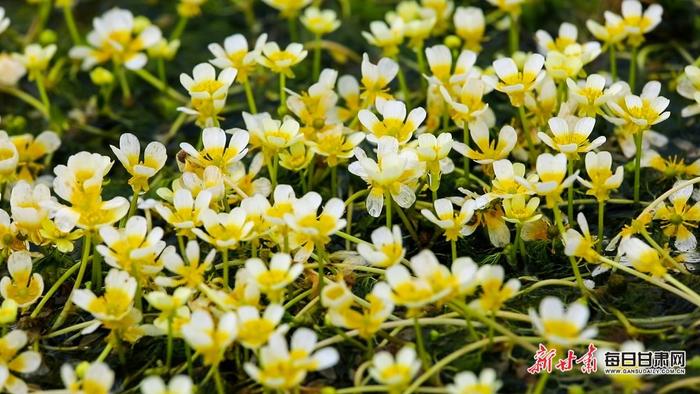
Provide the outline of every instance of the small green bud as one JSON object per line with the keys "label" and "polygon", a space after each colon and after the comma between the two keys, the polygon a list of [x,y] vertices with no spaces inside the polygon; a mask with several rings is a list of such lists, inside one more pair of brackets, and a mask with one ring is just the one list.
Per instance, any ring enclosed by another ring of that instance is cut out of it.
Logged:
{"label": "small green bud", "polygon": [[444,38],[444,45],[451,49],[458,49],[462,47],[462,41],[459,36],[454,35],[450,35]]}
{"label": "small green bud", "polygon": [[7,325],[5,324],[10,324],[16,321],[17,315],[18,305],[13,299],[7,299],[2,302],[0,309],[0,324]]}
{"label": "small green bud", "polygon": [[16,131],[21,132],[25,131],[27,126],[27,122],[26,118],[20,115],[14,115],[11,117],[8,116],[6,121],[7,127],[10,131]]}
{"label": "small green bud", "polygon": [[91,79],[94,84],[99,86],[112,84],[114,80],[114,76],[112,72],[102,67],[96,67],[90,74]]}
{"label": "small green bud", "polygon": [[57,33],[53,30],[49,29],[44,29],[40,34],[38,38],[39,43],[43,46],[56,43],[58,38],[58,37]]}
{"label": "small green bud", "polygon": [[569,386],[567,393],[569,394],[584,394],[585,392],[581,386],[577,385],[576,385]]}
{"label": "small green bud", "polygon": [[325,121],[322,119],[315,119],[313,122],[313,127],[318,130],[322,129],[325,125]]}
{"label": "small green bud", "polygon": [[83,361],[76,366],[76,374],[79,379],[83,378],[84,377],[86,373],[88,368],[90,367],[90,363],[86,361]]}
{"label": "small green bud", "polygon": [[436,330],[432,329],[434,330],[430,330],[429,335],[431,340],[434,341],[438,339],[440,335],[440,333]]}
{"label": "small green bud", "polygon": [[147,28],[152,24],[150,20],[147,17],[143,16],[138,16],[134,18],[134,23],[133,28],[135,33],[138,34],[145,30]]}

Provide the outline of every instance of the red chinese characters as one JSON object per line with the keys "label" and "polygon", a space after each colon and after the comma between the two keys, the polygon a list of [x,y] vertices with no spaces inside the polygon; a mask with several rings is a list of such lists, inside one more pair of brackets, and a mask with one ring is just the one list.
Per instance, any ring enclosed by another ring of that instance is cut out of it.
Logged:
{"label": "red chinese characters", "polygon": [[574,369],[574,365],[580,365],[580,371],[586,374],[590,374],[597,371],[597,359],[595,354],[597,350],[596,346],[591,343],[587,346],[587,351],[580,358],[576,355],[574,350],[569,349],[566,353],[566,357],[560,358],[554,365],[554,360],[557,352],[555,348],[549,349],[544,344],[539,344],[538,350],[533,357],[535,360],[534,364],[527,369],[528,373],[533,374],[538,374],[544,371],[551,373],[553,368],[562,372],[568,372]]}

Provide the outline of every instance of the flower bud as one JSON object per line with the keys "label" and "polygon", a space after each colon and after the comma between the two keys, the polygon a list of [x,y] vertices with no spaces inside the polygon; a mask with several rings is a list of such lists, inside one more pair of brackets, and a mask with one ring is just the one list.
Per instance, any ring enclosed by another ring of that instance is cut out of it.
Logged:
{"label": "flower bud", "polygon": [[114,76],[112,72],[102,67],[98,67],[93,70],[90,74],[91,79],[94,84],[99,86],[112,84],[114,80]]}
{"label": "flower bud", "polygon": [[454,35],[450,35],[444,38],[444,45],[451,49],[460,49],[462,46],[462,41],[459,36]]}

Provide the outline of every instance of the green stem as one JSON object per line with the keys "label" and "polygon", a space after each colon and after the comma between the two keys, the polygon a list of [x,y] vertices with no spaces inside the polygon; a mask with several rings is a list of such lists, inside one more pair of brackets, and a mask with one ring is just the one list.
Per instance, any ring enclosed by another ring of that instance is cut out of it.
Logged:
{"label": "green stem", "polygon": [[536,163],[536,154],[531,135],[530,131],[526,117],[525,110],[524,106],[519,106],[518,109],[519,116],[521,124],[526,141],[528,149],[528,155],[530,164],[534,167]]}
{"label": "green stem", "polygon": [[609,49],[609,55],[610,71],[613,83],[617,80],[617,70],[616,51],[615,46],[614,44],[610,44]]}
{"label": "green stem", "polygon": [[[514,343],[532,352],[536,352],[537,348],[504,326],[474,310],[461,301],[457,301],[456,303],[464,313],[466,319],[476,318],[478,320],[486,326],[509,338]],[[494,338],[492,337],[488,339],[491,344],[495,338]]]}
{"label": "green stem", "polygon": [[[464,175],[463,175],[465,179],[469,180],[471,174],[470,173],[470,160],[466,155],[464,156],[463,167]],[[468,148],[470,141],[470,134],[468,128],[468,126],[465,121],[465,124],[463,128],[463,142],[466,148],[467,146]]]}
{"label": "green stem", "polygon": [[166,135],[163,137],[163,141],[166,142],[172,139],[177,133],[181,128],[185,121],[188,115],[184,112],[180,112],[178,116],[173,123],[170,128]]}
{"label": "green stem", "polygon": [[386,216],[386,225],[390,230],[392,227],[392,199],[391,195],[389,191],[386,191],[385,194]]}
{"label": "green stem", "polygon": [[191,379],[194,375],[193,374],[193,359],[190,346],[185,342],[184,344],[184,348],[186,360],[188,375]]}
{"label": "green stem", "polygon": [[126,73],[122,65],[115,65],[115,72],[117,75],[124,98],[125,102],[130,102],[132,98],[131,92],[126,74]]}
{"label": "green stem", "polygon": [[164,92],[172,98],[184,104],[189,102],[188,98],[164,84],[155,76],[143,68],[139,70],[132,70],[135,74],[158,90]]}
{"label": "green stem", "polygon": [[0,85],[0,91],[14,96],[20,100],[39,110],[46,119],[49,119],[49,115],[48,108],[45,107],[42,102],[38,100],[34,97],[30,95],[15,87],[5,86]]}
{"label": "green stem", "polygon": [[458,257],[457,247],[457,243],[456,240],[451,240],[450,243],[451,243],[451,247],[452,261],[455,261]]}
{"label": "green stem", "polygon": [[158,77],[160,81],[163,88],[163,89],[160,90],[164,90],[167,86],[167,82],[166,71],[165,62],[163,58],[159,58],[157,61],[157,67]]}
{"label": "green stem", "polygon": [[669,274],[666,274],[664,277],[665,280],[673,285],[694,299],[696,304],[700,301],[700,297],[697,293],[675,278]]}
{"label": "green stem", "polygon": [[318,291],[318,295],[322,294],[323,289],[325,280],[325,267],[327,256],[326,251],[323,245],[318,245],[318,265],[317,269],[319,279],[318,286],[319,290]]}
{"label": "green stem", "polygon": [[522,238],[522,231],[523,225],[517,222],[516,227],[516,239],[515,241],[519,251],[523,263],[526,263],[527,255],[523,239]]}
{"label": "green stem", "polygon": [[315,40],[314,50],[313,69],[313,81],[318,81],[320,75],[321,63],[321,35],[316,35]]}
{"label": "green stem", "polygon": [[[445,369],[446,366],[468,353],[482,349],[489,343],[488,337],[480,340],[470,343],[444,357],[435,363],[421,375],[411,382],[413,383],[404,391],[404,394],[410,394],[419,390],[420,386],[432,376]],[[507,342],[509,339],[505,336],[493,337],[493,343]],[[347,393],[354,392],[359,392],[357,391],[347,391]],[[386,390],[378,390],[382,392],[388,392]],[[336,393],[340,393],[339,389]]]}
{"label": "green stem", "polygon": [[91,249],[92,235],[90,231],[85,233],[82,247],[83,251],[78,274],[75,281],[68,300],[65,304],[60,314],[53,325],[52,330],[56,329],[62,325],[70,312],[72,304],[72,297],[75,291],[81,287],[90,255]]}
{"label": "green stem", "polygon": [[278,110],[278,114],[283,116],[286,112],[286,92],[285,88],[286,84],[286,76],[284,73],[280,73],[279,76],[279,86],[280,104]]}
{"label": "green stem", "polygon": [[666,249],[662,247],[654,240],[646,229],[640,229],[639,234],[643,236],[648,243],[661,254],[668,264],[672,265],[680,271],[685,272],[684,267],[677,262],[669,253]]}
{"label": "green stem", "polygon": [[420,240],[416,231],[406,215],[402,208],[397,204],[396,209],[396,211],[404,225],[414,241],[417,243],[415,244],[420,244]]}
{"label": "green stem", "polygon": [[[584,296],[588,294],[588,291],[584,284],[583,279],[580,273],[577,261],[573,256],[569,256],[569,260],[578,286],[580,290]],[[564,237],[565,231],[561,216],[561,213],[557,205],[553,209],[556,224],[559,230],[561,237]]]}
{"label": "green stem", "polygon": [[221,252],[223,260],[223,276],[224,288],[229,291],[229,275],[228,254],[229,250],[226,248],[221,251]]}
{"label": "green stem", "polygon": [[184,31],[188,22],[188,18],[184,17],[180,17],[170,37],[170,41],[180,38],[180,37]]}
{"label": "green stem", "polygon": [[550,375],[547,371],[541,373],[538,380],[534,390],[532,394],[541,394],[543,393],[546,386],[546,384]]}
{"label": "green stem", "polygon": [[[184,260],[188,259],[187,258],[186,254],[186,250],[184,242],[184,239],[182,235],[178,234],[177,237],[178,247],[181,255]],[[189,264],[189,262],[185,262],[188,264]]]}
{"label": "green stem", "polygon": [[61,286],[74,272],[78,270],[81,265],[81,262],[77,262],[67,270],[59,278],[42,298],[38,305],[33,311],[29,317],[33,319],[37,317],[39,313],[45,305],[51,298]]}
{"label": "green stem", "polygon": [[292,15],[288,17],[288,26],[289,32],[290,42],[298,42],[297,21],[297,15]]}
{"label": "green stem", "polygon": [[92,288],[97,289],[102,288],[102,255],[97,252],[97,243],[95,243],[93,247],[92,266],[92,278],[91,280],[92,284]]}
{"label": "green stem", "polygon": [[425,54],[423,45],[421,45],[415,49],[418,66],[420,74],[419,80],[420,79],[423,90],[425,90],[428,88],[427,81],[423,76],[427,72]]}
{"label": "green stem", "polygon": [[113,350],[113,345],[110,343],[108,343],[103,350],[99,355],[95,361],[98,362],[103,362],[111,352],[112,348]]}
{"label": "green stem", "polygon": [[226,393],[221,375],[217,365],[212,367],[214,370],[214,378],[217,391],[217,394],[224,394]]}
{"label": "green stem", "polygon": [[429,356],[426,351],[425,346],[421,323],[419,323],[418,316],[414,316],[414,327],[419,357],[423,365],[423,368],[428,368],[432,364],[430,360]]}
{"label": "green stem", "polygon": [[166,370],[169,371],[171,367],[172,358],[173,350],[173,317],[169,315],[168,320],[167,340],[166,361]]}
{"label": "green stem", "polygon": [[25,45],[33,42],[36,37],[36,35],[42,32],[51,13],[52,7],[52,0],[42,0],[41,3],[38,14],[35,18],[30,28],[24,38],[24,43]]}
{"label": "green stem", "polygon": [[[574,182],[568,188],[568,195],[567,214],[569,223],[574,223],[574,203],[573,205],[574,197]],[[568,172],[569,177],[573,175],[574,171],[574,158],[571,156],[567,162]]]}
{"label": "green stem", "polygon": [[333,166],[332,168],[331,166],[331,186],[332,190],[331,194],[332,196],[341,197],[343,197],[335,194],[338,193],[337,168],[337,166]]}
{"label": "green stem", "polygon": [[50,101],[48,95],[46,91],[45,84],[44,75],[40,73],[37,73],[36,78],[36,83],[38,91],[44,107],[45,107],[47,112],[50,116]]}
{"label": "green stem", "polygon": [[630,63],[629,68],[629,83],[631,91],[634,92],[636,88],[637,61],[638,48],[635,44],[632,48]]}
{"label": "green stem", "polygon": [[133,192],[128,212],[126,216],[120,220],[119,227],[122,228],[124,227],[129,218],[131,218],[134,214],[136,210],[138,200],[139,192],[138,190],[134,191]]}
{"label": "green stem", "polygon": [[604,222],[605,204],[605,200],[598,200],[598,235],[596,247],[596,250],[599,254],[602,250],[602,248],[604,233]]}
{"label": "green stem", "polygon": [[[403,96],[403,100],[406,104],[406,108],[410,108],[410,98],[408,86],[406,80],[405,75],[402,68],[399,68],[398,75],[399,83],[401,91]],[[399,60],[397,55],[394,59],[399,64]]]}
{"label": "green stem", "polygon": [[370,243],[361,239],[351,235],[342,231],[337,231],[335,234],[345,239],[357,244],[370,244]]}
{"label": "green stem", "polygon": [[634,136],[635,143],[636,149],[635,164],[634,183],[634,200],[635,204],[638,204],[640,200],[640,185],[641,163],[642,149],[643,135],[643,131],[639,130]]}
{"label": "green stem", "polygon": [[509,47],[511,55],[515,53],[519,48],[518,17],[511,13],[510,12],[509,19],[510,17],[509,41]]}
{"label": "green stem", "polygon": [[82,39],[80,35],[76,26],[72,9],[69,5],[63,7],[64,18],[71,37],[72,41],[74,45],[78,45],[82,43]]}
{"label": "green stem", "polygon": [[621,264],[615,261],[600,255],[597,257],[604,263],[616,269],[623,271],[639,278],[647,282],[657,286],[682,298],[697,306],[700,306],[700,299],[696,299],[692,296],[678,289],[663,282],[658,279],[638,271],[637,270]]}
{"label": "green stem", "polygon": [[249,78],[246,77],[243,83],[244,88],[250,112],[253,114],[257,114],[257,107],[255,101],[255,100]]}

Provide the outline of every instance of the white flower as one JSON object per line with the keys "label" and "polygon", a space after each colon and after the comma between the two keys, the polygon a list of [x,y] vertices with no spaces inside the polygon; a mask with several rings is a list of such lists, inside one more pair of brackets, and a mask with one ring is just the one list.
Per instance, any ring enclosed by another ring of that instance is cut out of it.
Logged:
{"label": "white flower", "polygon": [[382,49],[384,56],[392,57],[398,53],[398,48],[401,44],[403,42],[405,30],[405,22],[400,18],[396,18],[389,24],[383,21],[371,21],[369,27],[370,32],[364,31],[362,32],[362,36],[372,45]]}
{"label": "white flower", "polygon": [[370,133],[367,137],[368,141],[375,143],[381,138],[385,136],[390,136],[396,138],[400,144],[404,144],[410,140],[413,134],[423,122],[426,116],[426,111],[421,107],[414,108],[406,117],[406,106],[402,101],[377,99],[375,106],[383,119],[381,122],[371,111],[364,109],[357,113],[361,123]]}
{"label": "white flower", "polygon": [[209,312],[202,310],[197,310],[192,313],[190,321],[181,327],[182,334],[186,342],[196,351],[203,356],[205,365],[218,365],[221,361],[227,348],[232,344],[237,335],[237,319],[235,313],[229,312],[220,315],[216,324]]}
{"label": "white flower", "polygon": [[519,107],[523,105],[526,92],[533,90],[537,84],[541,81],[545,74],[541,71],[545,60],[543,56],[539,54],[529,54],[526,59],[521,70],[512,58],[500,58],[493,62],[493,67],[500,81],[490,78],[484,80],[497,90],[507,94],[513,106]]}
{"label": "white flower", "polygon": [[537,332],[552,344],[564,346],[569,346],[586,341],[594,337],[598,333],[595,327],[586,328],[589,317],[589,308],[583,304],[575,301],[566,308],[560,299],[555,297],[550,296],[545,298],[540,302],[539,314],[531,307],[529,314],[533,325]]}
{"label": "white flower", "polygon": [[362,75],[361,82],[364,91],[361,96],[365,103],[369,104],[375,102],[375,98],[379,97],[388,99],[392,97],[388,92],[388,86],[396,76],[399,70],[399,66],[396,62],[389,58],[381,58],[376,65],[371,63],[368,55],[364,52],[361,67],[361,71]]}
{"label": "white flower", "polygon": [[9,27],[11,22],[9,18],[5,16],[5,9],[2,7],[0,7],[0,34],[2,34]]}
{"label": "white flower", "polygon": [[222,70],[217,77],[215,68],[210,63],[200,63],[194,67],[192,77],[184,73],[180,74],[180,82],[190,95],[192,108],[180,107],[178,110],[185,113],[198,116],[199,125],[208,126],[214,126],[217,122],[217,116],[223,108],[226,102],[228,91],[236,77],[237,73],[236,69],[229,67]]}
{"label": "white flower", "polygon": [[128,133],[123,133],[120,138],[119,148],[110,145],[110,147],[117,158],[132,177],[129,182],[135,192],[148,191],[149,187],[149,180],[164,166],[167,159],[167,152],[165,147],[162,143],[155,141],[149,143],[144,150],[143,160],[140,159],[140,143],[138,139],[135,135]]}
{"label": "white flower", "polygon": [[36,184],[34,187],[25,181],[19,181],[12,189],[10,198],[10,202],[13,224],[23,233],[29,236],[33,243],[40,243],[40,236],[39,232],[42,226],[42,222],[49,217],[49,210],[47,209],[52,199],[49,187],[43,184]]}
{"label": "white flower", "polygon": [[357,250],[360,255],[371,264],[378,267],[384,268],[392,266],[401,262],[405,255],[405,250],[403,247],[401,231],[399,225],[394,225],[391,230],[387,227],[381,227],[374,230],[371,235],[372,244],[360,243],[357,246]]}
{"label": "white flower", "polygon": [[377,217],[381,214],[384,203],[384,197],[388,194],[400,207],[405,208],[412,206],[415,201],[415,189],[417,185],[417,181],[423,174],[425,170],[425,164],[419,160],[414,150],[410,149],[400,149],[398,140],[389,136],[384,136],[378,140],[377,155],[377,161],[371,160],[361,148],[355,148],[355,154],[357,161],[350,164],[349,171],[365,180],[370,185],[370,193],[366,202],[368,212],[372,217]]}
{"label": "white flower", "polygon": [[30,253],[26,251],[17,251],[10,255],[7,262],[7,268],[10,276],[4,276],[0,282],[0,294],[6,299],[11,299],[21,308],[25,308],[36,302],[43,292],[44,284],[42,276],[38,273],[32,273],[33,264]]}
{"label": "white flower", "polygon": [[646,131],[652,126],[657,124],[667,119],[670,115],[670,111],[665,111],[670,103],[666,97],[659,96],[661,85],[658,81],[650,81],[643,87],[642,94],[638,96],[628,93],[620,103],[613,100],[608,102],[608,107],[613,111],[614,116],[605,118],[617,125],[628,125],[633,126],[642,131]]}
{"label": "white flower", "polygon": [[472,234],[475,230],[476,226],[468,225],[474,214],[474,201],[470,200],[465,202],[457,213],[454,212],[453,204],[451,200],[447,198],[442,198],[434,201],[435,215],[430,210],[426,209],[420,210],[423,216],[443,230],[446,240],[455,241],[459,238]]}
{"label": "white flower", "polygon": [[486,23],[483,11],[477,7],[457,7],[455,11],[453,19],[457,35],[465,41],[465,46],[470,49],[478,52],[481,48],[480,44],[484,37]]}
{"label": "white flower", "polygon": [[45,71],[48,67],[50,61],[56,52],[57,46],[53,44],[43,47],[38,44],[30,44],[24,48],[24,52],[21,54],[14,54],[15,58],[21,62],[29,71],[30,75],[30,79],[36,78],[37,74]]}
{"label": "white flower", "polygon": [[689,117],[694,116],[700,113],[700,67],[690,65],[685,67],[684,72],[679,79],[676,90],[680,95],[693,101],[693,103],[683,108],[681,114],[684,117]]}
{"label": "white flower", "polygon": [[280,325],[285,310],[283,306],[279,304],[270,304],[266,308],[262,317],[256,307],[245,305],[238,308],[236,312],[237,316],[238,332],[237,341],[244,347],[255,350],[266,344],[271,336],[278,332],[283,333],[288,329],[287,325]]}
{"label": "white flower", "polygon": [[89,46],[76,46],[70,50],[70,58],[82,59],[82,67],[85,71],[97,65],[111,60],[115,65],[123,65],[130,70],[140,70],[146,65],[148,59],[144,51],[159,42],[162,36],[160,29],[154,25],[150,25],[137,34],[135,30],[135,19],[131,11],[118,8],[114,8],[93,20],[94,29],[88,34],[87,39]]}
{"label": "white flower", "polygon": [[421,362],[417,358],[416,350],[412,347],[405,346],[395,356],[386,351],[377,352],[372,359],[372,363],[369,372],[372,377],[380,383],[395,388],[402,388],[408,385],[413,377],[416,375],[421,366]]}
{"label": "white flower", "polygon": [[258,362],[259,366],[247,361],[244,365],[244,369],[250,377],[264,386],[271,389],[288,391],[298,386],[302,383],[308,372],[326,369],[336,364],[339,359],[338,352],[332,348],[324,348],[314,352],[317,340],[316,333],[310,329],[301,327],[293,333],[289,346],[283,335],[278,333],[271,337],[268,344],[260,350]]}
{"label": "white flower", "polygon": [[584,153],[595,149],[605,143],[606,139],[604,136],[597,137],[594,141],[589,142],[588,138],[595,125],[595,118],[587,117],[582,118],[570,117],[565,118],[561,117],[554,117],[549,119],[548,124],[553,135],[552,137],[542,132],[538,132],[538,137],[546,144],[550,147],[555,150],[573,157],[578,157],[578,153]]}
{"label": "white flower", "polygon": [[461,143],[455,144],[455,149],[463,155],[481,164],[489,164],[495,161],[507,158],[517,143],[517,134],[514,128],[508,125],[503,126],[499,131],[497,140],[491,141],[488,127],[486,123],[482,121],[471,122],[468,127],[471,138],[480,150],[478,152]]}
{"label": "white flower", "polygon": [[490,368],[484,368],[477,377],[473,371],[466,371],[458,373],[454,378],[454,383],[447,386],[447,392],[450,394],[468,394],[472,393],[485,394],[496,394],[502,385],[501,381],[497,380],[496,372]]}
{"label": "white flower", "polygon": [[85,362],[78,364],[75,368],[68,364],[63,364],[60,370],[61,379],[68,392],[72,393],[99,394],[105,394],[110,392],[114,383],[115,375],[106,363],[97,361],[92,363]]}
{"label": "white flower", "polygon": [[[202,142],[203,148],[199,151],[190,144],[186,142],[180,143],[180,148],[188,154],[187,160],[196,167],[205,168],[208,166],[217,166],[224,174],[229,175],[234,171],[236,163],[240,161],[246,154],[248,150],[247,147],[250,137],[247,131],[239,129],[224,130],[217,127],[207,127],[202,132]],[[232,134],[227,146],[227,133]]]}
{"label": "white flower", "polygon": [[284,74],[287,78],[293,78],[294,74],[292,71],[292,67],[298,64],[305,59],[308,54],[303,45],[299,43],[290,43],[285,49],[281,49],[277,43],[273,42],[266,42],[262,48],[262,55],[257,58],[258,63],[276,73]]}
{"label": "white flower", "polygon": [[662,6],[658,4],[651,4],[642,14],[642,4],[636,0],[626,0],[622,2],[622,15],[627,32],[631,37],[637,37],[647,33],[654,29],[661,21],[663,10]]}
{"label": "white flower", "polygon": [[600,113],[602,106],[615,97],[621,85],[617,84],[605,89],[606,81],[604,77],[598,74],[591,74],[583,81],[576,82],[569,78],[567,82],[569,98],[572,102],[576,104],[576,110],[579,116],[583,116],[594,117]]}
{"label": "white flower", "polygon": [[257,286],[262,292],[267,294],[278,295],[300,275],[303,270],[303,264],[299,263],[292,264],[292,257],[288,254],[280,253],[272,254],[269,267],[259,258],[251,258],[246,261],[245,266],[250,282]]}
{"label": "white flower", "polygon": [[166,385],[162,378],[158,376],[150,376],[142,380],[141,385],[141,394],[192,394],[194,391],[194,386],[192,381],[189,376],[183,375],[176,375],[170,379],[169,383]]}
{"label": "white flower", "polygon": [[624,238],[620,243],[618,253],[624,257],[636,269],[641,272],[648,273],[656,277],[662,277],[666,275],[667,269],[663,264],[658,252],[643,241],[637,238]]}
{"label": "white flower", "polygon": [[328,34],[334,31],[340,26],[341,22],[337,19],[337,15],[335,11],[329,9],[321,10],[317,7],[312,6],[307,8],[301,18],[300,18],[303,25],[311,32],[315,35],[320,37],[320,36]]}
{"label": "white flower", "polygon": [[254,48],[250,51],[246,38],[241,34],[234,34],[224,39],[223,47],[219,44],[213,43],[208,46],[209,51],[216,57],[208,62],[221,69],[234,68],[237,72],[236,77],[238,81],[246,81],[257,65],[257,60],[267,39],[267,34],[263,34],[256,40]]}
{"label": "white flower", "polygon": [[18,81],[25,75],[27,71],[25,66],[18,60],[9,54],[5,53],[0,53],[0,86],[7,86],[11,87],[17,85]]}

